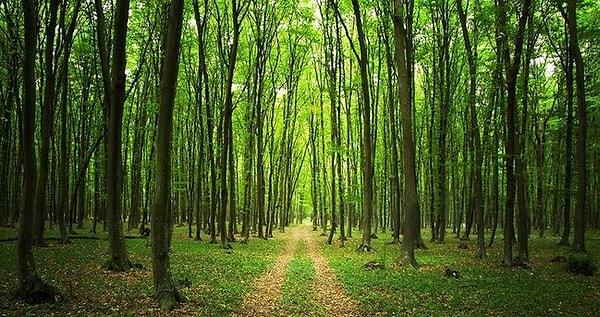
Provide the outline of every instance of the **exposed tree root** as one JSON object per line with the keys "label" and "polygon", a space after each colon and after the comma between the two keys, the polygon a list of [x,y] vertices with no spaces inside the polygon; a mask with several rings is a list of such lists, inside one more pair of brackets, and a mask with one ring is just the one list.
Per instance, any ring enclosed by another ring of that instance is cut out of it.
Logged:
{"label": "exposed tree root", "polygon": [[170,311],[178,306],[179,303],[184,303],[186,300],[179,292],[174,286],[171,290],[164,290],[154,295],[156,299],[160,304],[161,309],[165,311]]}
{"label": "exposed tree root", "polygon": [[361,244],[358,249],[357,251],[360,252],[368,252],[375,251],[370,245],[366,244]]}
{"label": "exposed tree root", "polygon": [[426,246],[424,241],[421,239],[419,239],[415,244],[415,246],[417,249],[426,250],[427,248],[427,246]]}
{"label": "exposed tree root", "polygon": [[385,265],[382,263],[374,261],[369,261],[362,267],[367,270],[384,269],[385,269]]}
{"label": "exposed tree root", "polygon": [[56,289],[43,281],[36,275],[36,276],[22,285],[16,290],[15,297],[21,299],[30,304],[40,304],[44,303],[55,302],[60,295]]}
{"label": "exposed tree root", "polygon": [[570,243],[568,241],[560,240],[557,245],[562,247],[566,247],[570,246]]}

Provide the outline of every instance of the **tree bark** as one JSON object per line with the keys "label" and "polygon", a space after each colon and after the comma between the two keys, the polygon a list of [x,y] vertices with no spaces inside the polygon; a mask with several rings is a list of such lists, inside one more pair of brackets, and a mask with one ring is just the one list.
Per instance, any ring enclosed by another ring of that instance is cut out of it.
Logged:
{"label": "tree bark", "polygon": [[569,33],[570,47],[571,55],[575,63],[575,74],[577,105],[578,130],[577,147],[578,181],[577,197],[574,220],[574,236],[572,250],[578,252],[585,252],[586,201],[587,183],[586,141],[587,137],[586,107],[585,90],[584,65],[582,55],[579,48],[576,15],[576,0],[567,0],[567,13],[568,17],[567,21]]}
{"label": "tree bark", "polygon": [[37,274],[33,252],[33,229],[35,210],[35,197],[27,196],[35,192],[37,183],[36,158],[34,142],[35,130],[35,114],[36,96],[35,73],[35,64],[37,40],[37,13],[33,0],[21,0],[24,16],[24,44],[23,75],[23,93],[24,97],[23,104],[21,136],[22,143],[25,189],[24,187],[23,208],[19,222],[19,238],[17,244],[17,249],[19,272],[19,286],[16,292],[17,297],[33,303],[53,302],[57,293],[55,289],[44,282]]}
{"label": "tree bark", "polygon": [[237,0],[232,0],[232,21],[233,27],[232,31],[233,35],[230,50],[227,57],[227,74],[225,88],[225,99],[224,108],[222,114],[223,125],[222,129],[223,137],[223,145],[221,151],[220,171],[221,171],[220,205],[219,218],[220,243],[222,248],[230,248],[227,238],[226,227],[225,226],[228,202],[228,196],[233,189],[228,187],[228,176],[230,179],[234,175],[228,175],[227,168],[229,156],[233,154],[232,120],[233,104],[233,95],[232,88],[238,49],[240,32],[241,32],[241,23],[245,14],[245,10],[244,6],[239,4]]}
{"label": "tree bark", "polygon": [[173,284],[170,272],[169,251],[172,228],[170,201],[171,197],[171,150],[173,119],[173,112],[177,81],[179,58],[179,49],[181,38],[184,0],[172,0],[170,7],[166,47],[162,70],[162,77],[160,85],[157,144],[157,158],[155,202],[152,214],[152,260],[155,295],[163,310],[171,310],[177,302],[184,300]]}
{"label": "tree bark", "polygon": [[465,50],[467,54],[467,59],[469,66],[469,91],[468,102],[470,117],[470,128],[472,136],[471,142],[474,161],[473,198],[474,213],[477,219],[477,227],[478,249],[476,255],[477,258],[482,259],[486,256],[484,232],[483,195],[482,173],[483,157],[481,146],[479,127],[476,109],[477,71],[476,65],[477,59],[477,52],[471,44],[471,39],[467,28],[466,15],[462,5],[462,0],[456,0],[462,32],[465,45]]}
{"label": "tree bark", "polygon": [[515,50],[513,60],[511,61],[507,35],[507,25],[506,8],[504,0],[498,0],[497,4],[498,24],[497,26],[500,33],[500,42],[501,46],[498,52],[502,54],[506,76],[507,102],[507,133],[506,150],[507,190],[504,231],[504,246],[503,265],[508,266],[513,266],[512,248],[514,232],[514,206],[517,183],[514,166],[516,157],[519,153],[519,140],[517,135],[516,124],[517,107],[516,92],[517,79],[523,46],[524,33],[529,19],[529,13],[531,5],[531,0],[525,0],[519,19],[514,46]]}
{"label": "tree bark", "polygon": [[122,156],[122,139],[121,135],[124,103],[126,98],[125,91],[126,44],[128,16],[129,12],[129,0],[117,0],[114,24],[113,57],[111,75],[111,86],[110,101],[108,105],[107,164],[106,202],[109,239],[110,258],[107,268],[116,271],[127,271],[132,267],[126,251],[123,235],[122,220],[122,202],[121,198],[123,183]]}
{"label": "tree bark", "polygon": [[571,225],[571,200],[572,166],[572,150],[573,110],[573,99],[574,95],[573,78],[573,60],[569,52],[568,55],[565,67],[565,71],[567,94],[567,109],[566,132],[566,144],[565,155],[566,159],[565,164],[564,188],[563,223],[563,230],[561,238],[558,244],[560,246],[568,246],[570,237]]}
{"label": "tree bark", "polygon": [[363,202],[362,237],[360,249],[370,251],[371,249],[371,224],[373,215],[374,203],[374,190],[373,137],[371,130],[371,105],[368,72],[368,61],[366,41],[362,23],[362,19],[358,0],[351,0],[356,21],[356,30],[358,34],[360,56],[357,56],[359,64],[361,80],[362,116],[363,121],[362,130],[363,153],[361,157],[363,161],[362,163],[363,185]]}
{"label": "tree bark", "polygon": [[[401,109],[404,163],[405,181],[405,204],[404,208],[405,212],[402,254],[400,260],[401,263],[416,268],[418,264],[415,258],[414,250],[420,238],[420,227],[419,223],[420,219],[419,202],[417,190],[415,155],[415,147],[412,126],[412,106],[410,88],[410,70],[407,61],[407,50],[410,48],[406,42],[407,36],[404,22],[402,5],[400,0],[394,0],[394,11],[392,17],[394,28],[395,57],[398,69],[398,92]],[[409,7],[412,8],[412,0],[409,0]],[[409,16],[413,12],[408,12]]]}
{"label": "tree bark", "polygon": [[[527,42],[525,55],[523,63],[522,90],[522,101],[521,130],[518,134],[520,139],[516,142],[516,146],[515,172],[517,184],[518,232],[518,251],[517,260],[519,264],[527,266],[529,262],[529,249],[528,244],[530,220],[527,204],[527,166],[525,158],[526,153],[526,144],[528,116],[529,92],[529,82],[530,70],[529,65],[535,40],[533,37],[533,27],[530,22],[528,29]],[[529,22],[533,19],[533,11],[527,12]]]}
{"label": "tree bark", "polygon": [[[388,103],[390,140],[391,146],[391,150],[390,166],[391,170],[390,181],[390,210],[392,230],[392,243],[396,244],[400,244],[400,232],[401,220],[400,216],[401,196],[400,180],[399,179],[400,174],[399,167],[398,142],[397,113],[396,104],[397,100],[394,98],[393,83],[394,59],[393,61],[392,50],[390,43],[390,39],[386,32],[383,32],[386,50],[386,58],[388,78]],[[386,17],[382,17],[386,23],[385,24],[386,30],[388,27],[389,19]]]}
{"label": "tree bark", "polygon": [[54,112],[56,93],[56,83],[54,51],[55,32],[57,23],[57,14],[60,3],[58,0],[52,0],[50,3],[50,17],[46,29],[46,45],[44,55],[44,62],[45,80],[43,104],[41,109],[41,145],[39,151],[39,173],[36,191],[36,196],[35,200],[36,204],[36,214],[34,220],[34,244],[38,246],[47,246],[44,237],[45,221],[48,214],[47,207],[48,177],[50,168],[49,163],[50,143],[53,133]]}

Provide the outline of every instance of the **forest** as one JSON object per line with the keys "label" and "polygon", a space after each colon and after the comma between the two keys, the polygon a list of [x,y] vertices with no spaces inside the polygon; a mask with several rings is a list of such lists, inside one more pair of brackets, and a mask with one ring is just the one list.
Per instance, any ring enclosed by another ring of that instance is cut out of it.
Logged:
{"label": "forest", "polygon": [[[595,315],[599,310],[600,280],[596,273],[600,249],[600,4],[594,0],[296,0],[3,0],[0,4],[0,250],[0,314],[155,315],[159,314],[260,316],[479,315]],[[513,295],[497,295],[506,289],[517,289]],[[498,284],[481,295],[477,291]]]}

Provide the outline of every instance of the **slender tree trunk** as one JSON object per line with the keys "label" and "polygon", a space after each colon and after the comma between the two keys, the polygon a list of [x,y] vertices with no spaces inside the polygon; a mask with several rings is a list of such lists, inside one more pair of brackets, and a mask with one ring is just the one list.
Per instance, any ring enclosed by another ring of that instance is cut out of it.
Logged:
{"label": "slender tree trunk", "polygon": [[477,258],[482,259],[486,256],[484,231],[483,198],[482,169],[483,161],[483,155],[481,145],[479,127],[476,109],[476,95],[477,85],[476,81],[477,75],[477,69],[476,65],[477,53],[471,44],[471,39],[467,28],[466,15],[462,6],[462,0],[456,0],[460,21],[469,67],[469,91],[468,102],[470,117],[472,138],[471,142],[474,159],[474,176],[473,183],[474,213],[477,219],[477,232],[478,244]]}
{"label": "slender tree trunk", "polygon": [[57,23],[57,14],[60,3],[58,0],[52,0],[50,3],[50,18],[46,28],[46,44],[44,58],[44,67],[45,77],[44,96],[41,114],[41,143],[39,159],[39,173],[36,191],[36,214],[34,220],[34,244],[38,246],[46,246],[44,239],[45,220],[48,214],[47,207],[48,176],[50,168],[49,163],[50,143],[53,133],[53,126],[54,116],[56,76],[55,73],[54,53],[55,31]]}
{"label": "slender tree trunk", "polygon": [[152,261],[155,296],[163,310],[171,310],[177,302],[183,301],[183,299],[173,284],[170,272],[169,254],[170,242],[170,236],[172,232],[171,210],[170,206],[171,192],[171,151],[173,116],[179,61],[179,49],[181,38],[184,0],[171,0],[165,54],[162,70],[162,76],[160,86],[157,145],[156,185],[155,200],[152,215]]}
{"label": "slender tree trunk", "polygon": [[[401,221],[400,217],[401,193],[399,177],[399,160],[397,140],[398,140],[397,130],[396,103],[397,101],[394,97],[393,84],[393,72],[394,64],[389,36],[384,32],[384,38],[386,49],[386,57],[388,77],[388,101],[389,125],[391,149],[391,158],[390,165],[391,169],[390,182],[390,210],[392,229],[392,243],[396,244],[400,243],[400,227]],[[385,17],[382,18],[386,21],[390,21]],[[388,25],[386,22],[386,29]]]}
{"label": "slender tree trunk", "polygon": [[317,231],[318,225],[318,216],[319,212],[318,207],[318,191],[320,190],[317,186],[317,177],[319,160],[317,151],[316,150],[316,141],[318,132],[315,125],[315,114],[311,110],[309,125],[311,133],[310,134],[311,165],[311,193],[312,213],[311,217],[312,223],[312,231]]}
{"label": "slender tree trunk", "polygon": [[123,183],[122,158],[122,138],[121,133],[122,129],[123,109],[125,101],[125,88],[126,46],[127,26],[129,10],[129,0],[117,0],[114,25],[113,54],[111,77],[111,91],[108,112],[108,127],[107,148],[108,152],[107,173],[107,193],[106,197],[107,205],[107,215],[110,250],[110,258],[107,268],[116,271],[128,271],[131,267],[125,246],[122,224],[122,202],[121,198]]}
{"label": "slender tree trunk", "polygon": [[[573,60],[569,49],[566,61],[565,69],[567,100],[566,142],[565,157],[565,173],[563,194],[565,198],[563,208],[563,230],[561,238],[558,244],[560,246],[568,246],[571,228],[571,199],[572,165],[572,151],[573,109],[574,88],[573,85]],[[571,43],[567,43],[568,48]]]}
{"label": "slender tree trunk", "polygon": [[374,203],[374,168],[373,159],[374,155],[373,142],[373,136],[371,130],[371,105],[368,71],[368,61],[366,41],[362,23],[362,18],[358,0],[351,0],[356,21],[356,28],[358,35],[360,53],[357,57],[359,63],[361,80],[362,116],[362,131],[363,153],[361,157],[363,161],[362,167],[363,179],[363,229],[361,245],[359,249],[367,251],[371,251],[371,232]]}
{"label": "slender tree trunk", "polygon": [[[400,0],[394,0],[394,10],[393,14],[395,53],[395,57],[398,69],[398,94],[401,107],[402,123],[403,146],[405,181],[405,209],[403,244],[402,254],[400,259],[401,263],[414,267],[418,267],[414,251],[420,237],[419,233],[420,229],[419,223],[420,219],[419,202],[417,190],[415,155],[415,147],[412,126],[412,106],[410,88],[410,69],[407,63],[407,51],[410,47],[406,42],[407,31],[404,24],[403,9]],[[412,8],[412,0],[409,0],[409,7]],[[409,16],[413,12],[407,12]]]}
{"label": "slender tree trunk", "polygon": [[[131,229],[139,227],[140,217],[140,213],[142,198],[142,168],[143,152],[145,136],[145,129],[147,121],[145,106],[140,103],[138,106],[138,111],[135,125],[134,140],[133,159],[131,169],[132,169],[131,176],[131,203],[128,228]],[[142,97],[142,101],[147,98]]]}
{"label": "slender tree trunk", "polygon": [[[66,228],[65,217],[66,210],[69,210],[68,201],[68,190],[69,180],[68,176],[69,160],[67,125],[69,74],[69,60],[71,52],[72,41],[80,8],[82,1],[77,1],[66,34],[64,34],[64,51],[60,74],[61,88],[61,128],[60,147],[59,176],[59,200],[57,210],[57,216],[60,230],[61,242],[64,244],[69,243],[69,233]],[[65,24],[66,4],[63,4],[61,15],[61,25],[60,29],[65,29]],[[83,104],[87,102],[89,90],[85,87],[83,93]],[[82,132],[81,153],[85,150],[83,147],[86,142],[82,139],[86,137]],[[87,118],[82,118],[82,126]]]}
{"label": "slender tree trunk", "polygon": [[575,63],[575,79],[576,85],[578,128],[577,149],[578,179],[577,197],[574,220],[574,238],[572,247],[573,251],[585,252],[586,203],[587,181],[586,143],[587,135],[586,109],[584,68],[584,64],[581,52],[579,48],[576,15],[576,0],[568,0],[567,5],[568,17],[567,21],[569,33],[570,45],[570,51]]}
{"label": "slender tree trunk", "polygon": [[234,156],[233,149],[231,149],[231,153],[229,156],[228,162],[229,174],[228,183],[230,193],[229,196],[229,209],[228,240],[230,242],[236,242],[235,233],[237,232],[236,201],[236,191],[235,184],[236,186],[235,171]]}
{"label": "slender tree trunk", "polygon": [[37,183],[36,158],[34,141],[35,133],[35,114],[36,96],[35,73],[35,64],[37,40],[37,12],[33,0],[21,0],[24,16],[24,33],[23,90],[24,100],[23,105],[21,135],[21,146],[23,153],[24,179],[24,192],[28,194],[23,196],[23,211],[20,216],[19,225],[19,238],[17,244],[17,249],[19,272],[19,286],[16,292],[17,297],[33,303],[51,302],[55,300],[56,290],[44,282],[37,274],[33,252],[33,229],[35,210],[35,198],[28,195],[35,192]]}
{"label": "slender tree trunk", "polygon": [[[490,212],[493,216],[492,232],[490,238],[488,246],[491,247],[493,244],[499,220],[499,201],[498,197],[499,185],[499,171],[497,150],[495,150],[499,148],[499,140],[497,124],[494,124],[494,130],[493,143],[492,166],[493,172],[492,170],[491,199],[491,203]],[[497,117],[497,111],[495,111],[495,117]]]}
{"label": "slender tree trunk", "polygon": [[233,155],[232,121],[233,103],[233,95],[232,88],[239,42],[239,37],[241,29],[241,20],[246,13],[241,12],[245,9],[236,0],[232,0],[232,12],[233,34],[231,46],[228,57],[227,66],[228,65],[225,89],[225,102],[222,115],[223,125],[222,134],[223,132],[223,145],[221,151],[221,160],[220,165],[221,177],[220,182],[221,186],[220,191],[221,198],[220,205],[219,219],[220,243],[222,248],[230,248],[227,238],[226,227],[226,214],[228,203],[228,195],[233,194],[233,188],[228,188],[228,177],[232,179],[233,175],[227,175],[227,168],[229,156]]}
{"label": "slender tree trunk", "polygon": [[[530,220],[527,204],[527,194],[526,189],[527,165],[525,159],[527,131],[529,95],[529,80],[530,72],[529,63],[534,46],[533,27],[530,22],[528,29],[528,37],[524,61],[523,60],[522,93],[522,105],[521,128],[519,135],[519,139],[516,143],[516,153],[518,154],[515,159],[515,171],[517,184],[518,230],[518,251],[517,260],[519,264],[527,266],[529,262],[529,251],[528,244]],[[528,13],[528,19],[531,21],[533,17],[533,12]]]}
{"label": "slender tree trunk", "polygon": [[512,62],[511,61],[507,35],[507,25],[506,8],[504,0],[498,0],[497,4],[498,14],[498,27],[502,38],[500,38],[502,46],[498,53],[503,55],[506,73],[507,105],[507,136],[506,147],[507,193],[504,232],[504,248],[503,265],[512,267],[513,263],[512,248],[514,231],[514,206],[517,182],[514,165],[516,157],[519,153],[519,140],[516,129],[517,103],[516,85],[523,46],[524,33],[529,19],[529,13],[531,5],[531,0],[525,0],[519,18],[518,26],[514,46],[514,56]]}

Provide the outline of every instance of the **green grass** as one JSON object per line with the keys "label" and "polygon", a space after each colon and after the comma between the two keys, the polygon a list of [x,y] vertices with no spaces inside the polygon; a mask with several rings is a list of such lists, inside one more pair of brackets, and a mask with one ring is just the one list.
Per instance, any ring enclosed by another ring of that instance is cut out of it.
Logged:
{"label": "green grass", "polygon": [[[381,314],[391,316],[405,315],[442,316],[582,316],[596,316],[600,310],[600,276],[584,277],[566,272],[566,264],[550,262],[556,255],[567,255],[568,249],[556,247],[557,239],[530,237],[530,252],[531,268],[501,268],[502,240],[498,240],[492,248],[488,248],[488,256],[484,261],[474,259],[475,243],[473,238],[467,250],[458,249],[459,240],[449,237],[444,245],[427,243],[428,249],[415,251],[420,270],[392,265],[400,254],[401,246],[384,244],[392,239],[386,234],[379,234],[380,239],[371,240],[376,251],[368,254],[355,252],[361,239],[354,238],[346,243],[346,249],[326,245],[324,239],[320,239],[321,247],[349,296],[359,301],[363,314],[369,316]],[[592,257],[597,259],[600,248],[598,234],[588,233],[587,248]],[[363,265],[369,261],[383,262],[387,267],[383,270],[364,270]],[[458,270],[463,278],[451,279],[442,276],[446,268]]]}
{"label": "green grass", "polygon": [[[108,243],[105,238],[107,233],[100,233],[101,240],[72,240],[72,244],[65,246],[59,245],[56,241],[50,240],[50,248],[35,248],[37,269],[42,278],[61,291],[63,297],[57,303],[32,306],[12,300],[11,296],[17,285],[17,265],[16,242],[0,242],[0,315],[16,316],[51,315],[116,315],[127,316],[150,315],[163,315],[151,297],[153,293],[151,261],[151,250],[145,239],[125,239],[131,261],[143,264],[143,269],[136,269],[126,273],[108,273],[103,267],[108,258]],[[192,284],[190,288],[180,287],[180,291],[189,300],[175,312],[181,315],[222,316],[230,315],[241,305],[244,294],[252,289],[251,283],[269,267],[273,265],[277,257],[283,253],[284,245],[281,240],[267,240],[251,239],[248,245],[233,244],[234,252],[230,255],[216,245],[191,240],[187,238],[187,228],[176,228],[172,242],[171,263],[171,270],[174,281],[188,277]],[[16,236],[16,231],[2,228],[0,232],[1,237]],[[59,236],[54,230],[48,230],[47,236]],[[134,231],[126,235],[135,235]]]}
{"label": "green grass", "polygon": [[317,304],[314,291],[315,283],[314,275],[315,271],[312,261],[306,254],[306,245],[304,241],[300,241],[296,253],[290,264],[286,273],[286,282],[282,290],[282,294],[276,305],[276,311],[283,316],[325,316],[324,308]]}
{"label": "green grass", "polygon": [[[467,250],[457,249],[459,241],[449,235],[445,245],[427,243],[428,249],[415,252],[420,266],[419,270],[393,266],[400,252],[400,246],[384,244],[391,240],[389,234],[379,233],[380,239],[373,240],[374,253],[357,253],[360,235],[356,232],[343,249],[325,244],[325,237],[318,237],[320,246],[349,296],[358,301],[364,316],[384,315],[391,316],[407,315],[440,316],[596,316],[600,310],[600,274],[590,277],[567,273],[566,263],[553,263],[549,261],[559,255],[568,256],[568,249],[556,246],[557,238],[550,237],[542,239],[532,236],[530,240],[531,268],[501,268],[502,241],[500,236],[493,247],[488,249],[488,258],[482,261],[474,259],[475,242],[473,237]],[[100,240],[73,240],[70,245],[63,246],[51,239],[49,248],[35,248],[37,270],[44,280],[57,287],[63,295],[57,303],[32,306],[13,300],[11,296],[17,285],[16,241],[0,243],[0,316],[63,316],[67,315],[88,316],[118,315],[123,316],[164,316],[151,297],[153,292],[150,249],[145,239],[127,239],[126,244],[132,261],[142,264],[144,268],[117,274],[105,271],[103,266],[108,259],[106,233],[99,233]],[[216,245],[187,239],[187,228],[176,228],[172,243],[171,270],[175,280],[187,278],[192,282],[192,288],[179,288],[188,301],[172,315],[227,316],[240,309],[243,295],[253,290],[252,282],[267,270],[284,251],[284,241],[251,239],[248,245],[233,244],[234,252],[230,255]],[[311,260],[306,253],[306,247],[302,242],[287,271],[287,280],[276,308],[284,315],[325,316],[324,308],[314,305],[314,290],[317,286]],[[588,232],[586,244],[591,259],[600,264],[600,233]],[[364,270],[363,265],[369,261],[384,262],[386,270]],[[464,278],[456,280],[443,277],[445,268],[457,269]],[[0,228],[0,238],[16,237],[16,230]],[[47,231],[47,236],[58,237],[57,228]],[[137,235],[135,230],[126,235]],[[423,230],[426,241],[428,232]]]}

